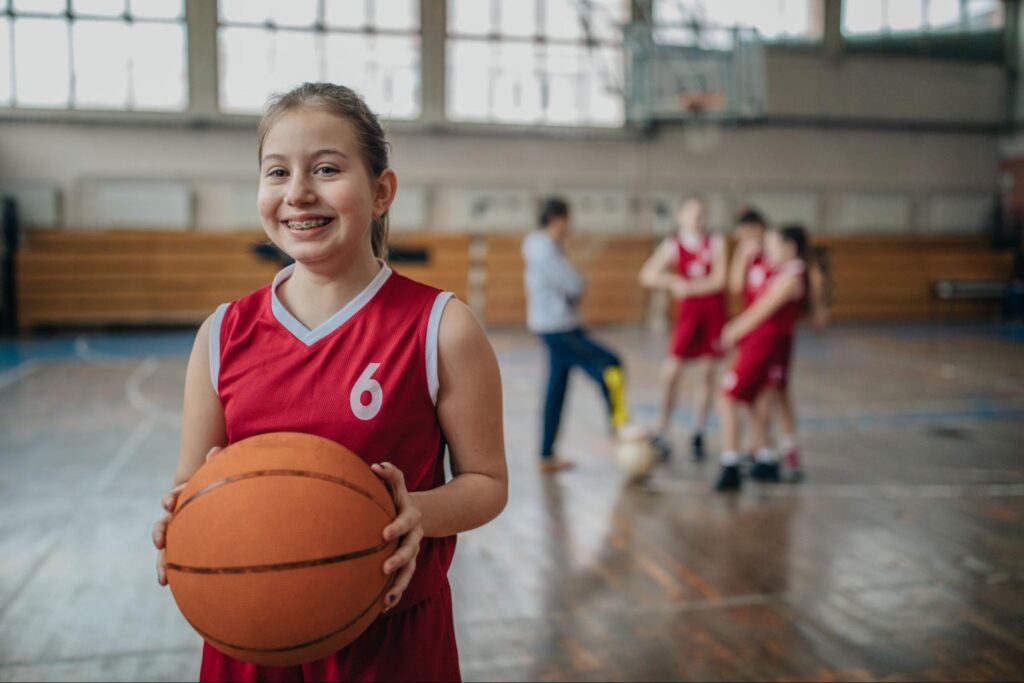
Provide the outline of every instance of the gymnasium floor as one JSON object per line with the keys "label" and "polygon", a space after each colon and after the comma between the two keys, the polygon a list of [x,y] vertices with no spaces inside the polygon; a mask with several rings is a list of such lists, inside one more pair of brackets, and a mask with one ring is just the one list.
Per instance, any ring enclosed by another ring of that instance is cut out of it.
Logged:
{"label": "gymnasium floor", "polygon": [[[463,674],[468,680],[1022,679],[1024,669],[1024,329],[982,326],[837,327],[823,336],[804,331],[798,352],[796,387],[809,479],[804,485],[748,486],[740,496],[716,496],[709,491],[715,468],[680,457],[641,486],[624,487],[613,465],[597,392],[582,375],[573,379],[561,444],[578,469],[546,478],[533,467],[544,361],[539,347],[526,333],[496,331],[492,336],[504,370],[507,441],[512,480],[509,507],[491,526],[461,536],[452,575]],[[200,643],[155,581],[149,533],[174,469],[183,370],[191,333],[58,336],[0,346],[0,680],[195,680]],[[662,336],[624,327],[598,334],[625,353],[631,377],[631,399],[640,420],[653,420]],[[679,448],[690,415],[679,411]]]}

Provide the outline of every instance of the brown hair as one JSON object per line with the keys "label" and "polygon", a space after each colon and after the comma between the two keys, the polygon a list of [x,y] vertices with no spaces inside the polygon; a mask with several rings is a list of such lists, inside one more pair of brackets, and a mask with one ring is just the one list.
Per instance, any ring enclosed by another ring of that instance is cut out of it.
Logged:
{"label": "brown hair", "polygon": [[[389,144],[379,120],[359,94],[345,86],[322,82],[306,82],[285,93],[272,96],[268,102],[258,128],[258,157],[262,159],[262,148],[267,134],[274,124],[286,113],[307,106],[319,107],[350,122],[356,131],[363,162],[373,177],[377,178],[389,165]],[[371,229],[371,245],[374,256],[386,260],[388,253],[387,241],[389,228],[388,216],[386,211],[382,216],[373,218]]]}

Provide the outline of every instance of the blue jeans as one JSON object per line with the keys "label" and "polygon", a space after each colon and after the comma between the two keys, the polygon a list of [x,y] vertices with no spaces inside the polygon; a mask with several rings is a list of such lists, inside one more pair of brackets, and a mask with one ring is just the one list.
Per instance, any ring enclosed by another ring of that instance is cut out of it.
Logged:
{"label": "blue jeans", "polygon": [[621,362],[617,355],[589,338],[583,329],[579,328],[568,332],[543,334],[539,335],[549,351],[549,373],[543,415],[543,432],[541,448],[541,458],[553,457],[553,449],[559,427],[570,370],[575,366],[582,368],[598,385],[608,407],[610,418],[614,411],[614,394],[622,391],[609,387],[607,371],[612,368],[621,369]]}

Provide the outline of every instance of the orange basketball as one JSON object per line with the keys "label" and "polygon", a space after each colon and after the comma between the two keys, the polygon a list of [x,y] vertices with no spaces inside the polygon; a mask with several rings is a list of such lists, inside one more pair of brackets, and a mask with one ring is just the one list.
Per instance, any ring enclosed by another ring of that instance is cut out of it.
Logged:
{"label": "orange basketball", "polygon": [[397,515],[388,490],[360,458],[347,449],[327,439],[300,433],[270,433],[249,438],[231,445],[198,470],[181,493],[166,535],[167,576],[173,595],[186,619],[213,646],[232,657],[264,665],[291,665],[315,660],[341,649],[359,636],[379,614],[391,579],[382,572],[383,561],[395,551],[398,541],[383,542],[382,531]]}

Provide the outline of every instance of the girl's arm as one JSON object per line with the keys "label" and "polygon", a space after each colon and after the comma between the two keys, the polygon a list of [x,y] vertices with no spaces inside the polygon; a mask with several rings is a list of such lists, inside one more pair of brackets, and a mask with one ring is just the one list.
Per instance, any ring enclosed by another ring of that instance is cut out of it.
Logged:
{"label": "girl's arm", "polygon": [[746,271],[749,263],[755,252],[756,247],[749,246],[747,242],[737,242],[733,257],[729,266],[728,281],[729,293],[736,295],[741,294],[744,288]]}
{"label": "girl's arm", "polygon": [[701,279],[688,281],[685,292],[687,297],[693,297],[702,296],[724,291],[726,284],[728,266],[724,240],[717,237],[713,239],[713,249],[714,249],[711,273],[706,277]]}
{"label": "girl's arm", "polygon": [[166,585],[164,554],[166,528],[176,504],[177,497],[189,479],[208,457],[227,442],[223,410],[221,403],[212,385],[209,356],[209,338],[212,315],[200,327],[187,365],[183,409],[182,434],[178,465],[171,491],[163,498],[162,503],[166,513],[154,526],[153,535],[154,544],[158,550],[157,565],[158,583]]}
{"label": "girl's arm", "polygon": [[643,265],[639,274],[639,283],[645,287],[652,289],[663,289],[671,291],[681,282],[686,282],[677,274],[668,271],[673,264],[676,257],[676,249],[670,238],[666,239],[662,241],[654,252]]}
{"label": "girl's arm", "polygon": [[830,317],[830,311],[826,293],[827,289],[826,277],[823,269],[819,263],[813,262],[808,269],[808,277],[810,288],[811,311],[813,324],[818,330],[827,327]]}
{"label": "girl's arm", "polygon": [[481,526],[497,516],[507,503],[508,479],[504,448],[501,381],[496,357],[483,331],[471,310],[460,301],[452,300],[447,304],[441,319],[438,343],[438,366],[439,386],[437,413],[450,450],[453,479],[444,485],[428,491],[408,492],[402,472],[389,463],[374,464],[371,468],[391,486],[400,515],[383,532],[385,541],[404,536],[398,550],[384,562],[384,573],[399,571],[385,600],[385,612],[397,603],[414,574],[420,542],[425,537],[446,537]]}
{"label": "girl's arm", "polygon": [[759,326],[784,304],[800,294],[801,280],[800,276],[794,275],[779,280],[770,286],[766,292],[735,318],[727,324],[722,334],[722,340],[725,346],[730,346],[747,335]]}

